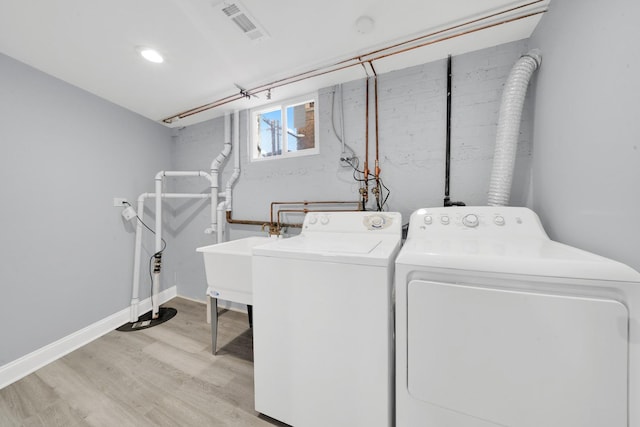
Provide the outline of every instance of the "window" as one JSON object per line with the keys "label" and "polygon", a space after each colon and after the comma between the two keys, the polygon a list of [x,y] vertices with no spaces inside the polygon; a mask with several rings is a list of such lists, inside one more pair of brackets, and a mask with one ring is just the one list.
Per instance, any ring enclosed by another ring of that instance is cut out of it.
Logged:
{"label": "window", "polygon": [[251,111],[251,160],[260,160],[282,158],[304,155],[317,154],[319,151],[317,134],[318,130],[316,125],[317,121],[316,98],[315,94],[304,97],[289,100],[280,104],[274,104]]}

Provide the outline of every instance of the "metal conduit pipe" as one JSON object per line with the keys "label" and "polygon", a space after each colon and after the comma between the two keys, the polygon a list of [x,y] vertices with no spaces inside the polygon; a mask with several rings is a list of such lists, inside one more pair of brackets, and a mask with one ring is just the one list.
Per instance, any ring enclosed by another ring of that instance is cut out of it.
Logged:
{"label": "metal conduit pipe", "polygon": [[[529,11],[544,0],[536,0],[526,4],[517,6],[493,13],[408,40],[398,43],[329,65],[304,72],[245,90],[240,93],[234,94],[204,105],[173,115],[162,120],[165,123],[171,123],[175,120],[185,118],[244,98],[248,95],[254,95],[297,82],[331,73],[409,51],[459,37],[545,13],[546,9]],[[498,21],[495,19],[506,16],[506,18]],[[520,14],[513,16],[514,12]]]}
{"label": "metal conduit pipe", "polygon": [[452,56],[449,54],[447,61],[447,110],[446,125],[445,148],[445,190],[443,204],[444,207],[457,206],[465,206],[465,203],[460,201],[454,202],[450,201],[450,177],[451,155],[451,122],[452,100]]}
{"label": "metal conduit pipe", "polygon": [[488,196],[488,206],[504,206],[508,204],[511,190],[522,111],[529,82],[533,74],[541,64],[541,50],[533,49],[519,59],[513,67],[507,79],[503,93],[499,115],[495,149]]}
{"label": "metal conduit pipe", "polygon": [[365,92],[366,90],[365,99],[365,153],[363,173],[364,183],[364,187],[361,189],[362,203],[365,207],[368,201],[369,182],[368,184],[369,169],[368,165],[369,155],[369,91],[369,76],[366,79]]}

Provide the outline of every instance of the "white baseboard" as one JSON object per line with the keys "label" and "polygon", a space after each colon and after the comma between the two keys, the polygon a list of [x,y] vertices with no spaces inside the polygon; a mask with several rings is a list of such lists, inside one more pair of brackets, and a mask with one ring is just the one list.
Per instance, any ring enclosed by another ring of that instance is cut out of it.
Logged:
{"label": "white baseboard", "polygon": [[[4,365],[0,367],[0,389],[1,389],[75,350],[129,322],[130,312],[130,306],[120,311],[43,347]],[[177,290],[174,286],[159,293],[159,300],[161,304],[177,296]],[[140,314],[151,310],[151,299],[147,298],[139,303]]]}
{"label": "white baseboard", "polygon": [[177,296],[182,299],[184,299],[193,302],[202,304],[206,304],[206,302],[207,298],[205,297],[202,299],[198,299],[178,294]]}

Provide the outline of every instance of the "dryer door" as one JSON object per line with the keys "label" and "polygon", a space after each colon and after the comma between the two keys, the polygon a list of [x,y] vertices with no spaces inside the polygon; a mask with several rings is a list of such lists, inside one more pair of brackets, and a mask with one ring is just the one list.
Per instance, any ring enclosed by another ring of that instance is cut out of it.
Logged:
{"label": "dryer door", "polygon": [[628,324],[629,312],[619,301],[444,283],[413,279],[407,287],[407,383],[410,396],[427,405],[436,405],[459,414],[506,426],[531,427],[603,427],[627,427]]}

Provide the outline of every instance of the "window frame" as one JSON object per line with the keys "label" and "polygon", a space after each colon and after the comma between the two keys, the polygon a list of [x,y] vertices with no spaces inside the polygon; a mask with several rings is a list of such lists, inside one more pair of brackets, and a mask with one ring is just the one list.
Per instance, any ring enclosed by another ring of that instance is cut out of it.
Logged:
{"label": "window frame", "polygon": [[[263,105],[249,110],[249,158],[250,162],[257,162],[300,157],[319,154],[319,126],[318,93],[314,92],[308,94],[286,99],[281,101]],[[262,114],[280,109],[282,120],[282,127],[285,129],[290,128],[287,123],[287,109],[293,107],[313,102],[314,106],[314,147],[300,150],[288,151],[288,143],[287,132],[281,132],[281,137],[280,141],[282,149],[282,153],[269,156],[259,156],[258,151],[260,127],[256,124],[257,115]]]}

